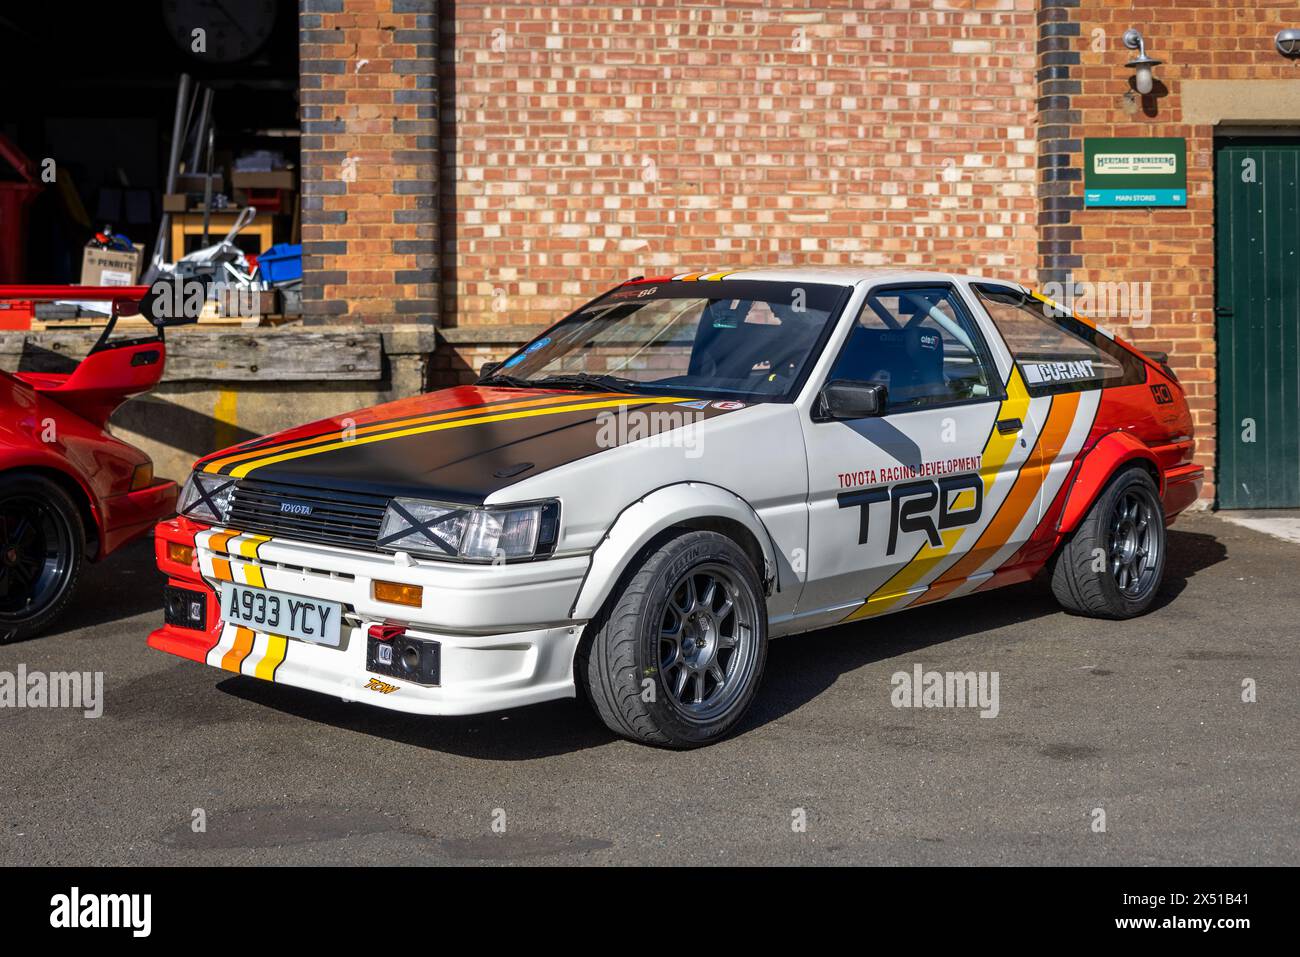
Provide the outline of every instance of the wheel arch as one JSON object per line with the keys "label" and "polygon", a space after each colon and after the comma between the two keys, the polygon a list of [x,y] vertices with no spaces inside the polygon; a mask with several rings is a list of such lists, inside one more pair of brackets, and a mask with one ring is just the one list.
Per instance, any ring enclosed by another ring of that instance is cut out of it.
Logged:
{"label": "wheel arch", "polygon": [[47,464],[30,463],[10,466],[0,471],[1,476],[27,475],[42,478],[56,484],[67,493],[76,506],[82,521],[88,560],[94,560],[103,552],[102,530],[97,504],[90,491],[78,477],[63,469]]}
{"label": "wheel arch", "polygon": [[719,486],[696,482],[685,482],[655,489],[629,505],[618,514],[592,553],[592,558],[570,612],[574,619],[590,619],[595,617],[623,575],[647,547],[678,531],[709,530],[730,537],[754,562],[765,592],[769,594],[780,587],[776,550],[769,532],[752,506],[740,496]]}
{"label": "wheel arch", "polygon": [[1126,432],[1116,431],[1104,435],[1082,458],[1073,475],[1057,526],[1059,533],[1068,534],[1076,529],[1111,479],[1123,469],[1135,466],[1143,468],[1149,473],[1156,485],[1159,496],[1164,494],[1164,478],[1155,454],[1140,440]]}

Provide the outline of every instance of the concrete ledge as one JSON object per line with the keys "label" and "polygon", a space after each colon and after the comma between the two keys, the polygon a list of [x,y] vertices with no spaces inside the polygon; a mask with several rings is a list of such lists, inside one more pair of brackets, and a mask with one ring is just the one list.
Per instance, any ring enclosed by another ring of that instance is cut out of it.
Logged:
{"label": "concrete ledge", "polygon": [[1184,80],[1181,85],[1182,119],[1184,123],[1195,125],[1217,125],[1221,123],[1300,123],[1300,80]]}
{"label": "concrete ledge", "polygon": [[521,345],[539,334],[548,327],[544,325],[525,325],[503,324],[501,325],[479,325],[463,327],[439,328],[437,332],[439,338],[452,346],[465,345]]}
{"label": "concrete ledge", "polygon": [[[268,328],[182,327],[167,331],[167,363],[163,382],[306,382],[339,381],[378,382],[386,377],[386,362],[404,356],[426,356],[436,348],[436,334],[430,326],[342,327],[294,325]],[[0,333],[0,368],[30,371],[65,371],[86,355],[99,336],[91,331]],[[123,338],[135,334],[134,330],[123,330]]]}

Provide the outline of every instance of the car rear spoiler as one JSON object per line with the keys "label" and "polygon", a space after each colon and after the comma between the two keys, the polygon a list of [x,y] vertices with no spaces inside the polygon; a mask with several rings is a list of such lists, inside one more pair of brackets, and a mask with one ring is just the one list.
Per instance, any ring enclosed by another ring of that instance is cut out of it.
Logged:
{"label": "car rear spoiler", "polygon": [[1178,378],[1168,361],[1169,357],[1167,352],[1163,351],[1144,351],[1142,353],[1145,357],[1156,363],[1169,378],[1175,382],[1179,382]]}
{"label": "car rear spoiler", "polygon": [[[153,302],[159,294],[148,286],[116,286],[104,287],[53,285],[0,285],[0,301],[37,302],[66,301],[100,301],[112,303],[108,321],[86,357],[69,373],[17,373],[18,377],[37,391],[102,427],[116,408],[130,397],[150,390],[161,380],[165,362],[164,326],[180,324],[177,320],[160,317],[162,310],[154,311]],[[112,340],[111,336],[119,318],[128,315],[143,315],[155,329],[152,335]]]}

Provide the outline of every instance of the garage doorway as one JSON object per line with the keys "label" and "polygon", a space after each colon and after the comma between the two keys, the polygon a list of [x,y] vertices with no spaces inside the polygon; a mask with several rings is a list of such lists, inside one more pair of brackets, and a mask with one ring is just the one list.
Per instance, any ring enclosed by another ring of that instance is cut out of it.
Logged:
{"label": "garage doorway", "polygon": [[1218,507],[1233,509],[1300,508],[1300,136],[1222,136],[1215,141],[1216,319],[1218,436],[1216,482]]}

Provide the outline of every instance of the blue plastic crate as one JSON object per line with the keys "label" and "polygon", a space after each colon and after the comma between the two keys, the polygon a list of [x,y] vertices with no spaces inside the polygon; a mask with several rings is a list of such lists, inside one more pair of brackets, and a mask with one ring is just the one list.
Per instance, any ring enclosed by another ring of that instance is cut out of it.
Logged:
{"label": "blue plastic crate", "polygon": [[261,270],[261,279],[266,282],[278,282],[302,279],[302,248],[300,244],[282,244],[275,245],[258,255],[258,263]]}

